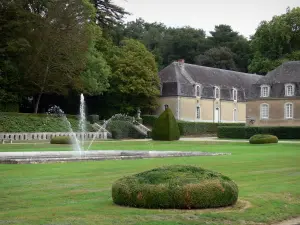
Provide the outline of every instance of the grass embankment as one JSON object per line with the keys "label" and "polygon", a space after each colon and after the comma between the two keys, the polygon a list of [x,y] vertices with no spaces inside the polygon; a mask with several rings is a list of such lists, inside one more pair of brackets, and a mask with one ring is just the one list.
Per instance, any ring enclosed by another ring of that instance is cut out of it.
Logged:
{"label": "grass embankment", "polygon": [[[14,113],[6,113],[0,112],[0,132],[68,132],[69,130],[67,122],[62,119],[61,117],[49,116],[45,114],[36,114]],[[78,130],[78,121],[75,116],[67,115],[67,117],[74,131]]]}
{"label": "grass embankment", "polygon": [[[181,224],[268,224],[300,215],[300,144],[275,144],[255,146],[246,143],[238,144],[206,144],[195,142],[107,142],[94,144],[93,149],[119,149],[144,150],[148,149],[163,150],[190,150],[221,152],[231,152],[232,156],[170,158],[154,159],[65,163],[25,165],[0,165],[0,223],[13,224],[86,224],[162,224],[166,225]],[[113,204],[111,196],[111,186],[113,182],[124,176],[130,175],[160,166],[176,164],[186,164],[199,166],[211,170],[219,172],[232,178],[239,185],[239,199],[250,202],[251,206],[246,209],[235,208],[225,211],[205,211],[152,210],[121,207]],[[29,148],[34,149],[33,145],[24,145],[17,148]],[[2,150],[9,145],[1,145]],[[37,146],[40,151],[42,146]],[[45,145],[46,149],[51,145]]]}

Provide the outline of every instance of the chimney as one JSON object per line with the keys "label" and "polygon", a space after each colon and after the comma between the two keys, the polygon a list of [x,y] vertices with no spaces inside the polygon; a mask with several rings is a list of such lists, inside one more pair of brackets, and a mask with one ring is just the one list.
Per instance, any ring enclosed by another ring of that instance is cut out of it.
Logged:
{"label": "chimney", "polygon": [[184,66],[185,60],[183,59],[179,59],[178,62],[179,67],[182,69],[184,68]]}

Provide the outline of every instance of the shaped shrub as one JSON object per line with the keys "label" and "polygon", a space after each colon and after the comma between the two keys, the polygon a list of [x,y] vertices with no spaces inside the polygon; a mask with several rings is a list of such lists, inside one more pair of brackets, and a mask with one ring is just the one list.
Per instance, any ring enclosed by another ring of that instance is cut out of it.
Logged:
{"label": "shaped shrub", "polygon": [[67,136],[56,136],[58,137],[53,137],[50,142],[52,144],[72,144],[72,140],[71,137]]}
{"label": "shaped shrub", "polygon": [[155,122],[153,127],[152,130],[151,136],[153,140],[163,140],[167,141],[178,140],[180,137],[180,133],[178,125],[176,120],[171,110],[172,109],[167,108],[158,118]]}
{"label": "shaped shrub", "polygon": [[273,135],[263,134],[258,134],[253,136],[249,139],[249,143],[252,144],[263,144],[274,143],[278,143],[278,139],[277,137]]}
{"label": "shaped shrub", "polygon": [[158,168],[130,176],[119,179],[112,185],[112,196],[114,204],[142,208],[150,208],[195,209],[222,207],[235,204],[238,198],[238,186],[229,178],[219,173],[203,169],[199,167],[179,165]]}

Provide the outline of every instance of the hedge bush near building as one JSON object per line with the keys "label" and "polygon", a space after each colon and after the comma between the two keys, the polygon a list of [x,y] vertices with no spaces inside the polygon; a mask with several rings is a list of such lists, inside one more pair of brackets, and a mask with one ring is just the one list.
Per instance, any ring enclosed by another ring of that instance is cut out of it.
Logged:
{"label": "hedge bush near building", "polygon": [[278,139],[277,137],[273,135],[263,134],[258,134],[253,136],[249,139],[249,143],[252,144],[263,144],[274,143],[278,143]]}
{"label": "hedge bush near building", "polygon": [[155,123],[152,130],[151,136],[153,140],[157,140],[168,141],[178,140],[180,137],[180,133],[178,125],[176,120],[172,112],[168,107],[159,117],[155,122]]}
{"label": "hedge bush near building", "polygon": [[243,127],[225,126],[221,126],[217,128],[219,129],[217,134],[219,138],[223,138],[244,139],[248,139],[254,135],[259,134],[268,134],[276,136],[279,139],[300,139],[300,127]]}
{"label": "hedge bush near building", "polygon": [[68,136],[56,136],[58,137],[53,137],[50,142],[52,144],[72,144],[72,138]]}
{"label": "hedge bush near building", "polygon": [[112,185],[112,196],[114,204],[142,208],[154,208],[163,209],[168,208],[175,209],[192,209],[211,208],[229,206],[235,204],[238,198],[238,186],[228,177],[218,173],[200,168],[200,167],[180,165],[171,166],[158,168],[130,176],[119,179]]}
{"label": "hedge bush near building", "polygon": [[146,138],[148,136],[141,133],[137,130],[135,128],[133,123],[129,121],[116,120],[112,120],[106,127],[109,132],[111,132],[113,140],[114,139],[125,139],[129,138],[140,139]]}
{"label": "hedge bush near building", "polygon": [[[180,130],[180,134],[183,136],[190,135],[194,135],[213,134],[217,134],[218,128],[220,126],[245,126],[245,123],[219,123],[199,122],[198,122],[177,121]],[[158,117],[154,115],[144,115],[142,116],[143,120],[143,124],[150,127],[153,127],[155,122],[156,121]]]}

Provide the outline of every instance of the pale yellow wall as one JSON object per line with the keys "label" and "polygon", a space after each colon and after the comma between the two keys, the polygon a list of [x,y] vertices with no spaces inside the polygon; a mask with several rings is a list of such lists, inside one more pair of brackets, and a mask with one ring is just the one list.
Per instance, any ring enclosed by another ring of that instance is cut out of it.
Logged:
{"label": "pale yellow wall", "polygon": [[183,120],[195,120],[196,116],[196,111],[197,99],[199,102],[199,99],[193,98],[184,97],[180,97],[180,119]]}
{"label": "pale yellow wall", "polygon": [[236,103],[232,101],[221,101],[220,105],[221,111],[221,121],[232,122],[234,122],[234,118],[233,117],[234,113],[233,112],[236,107],[237,110],[237,121],[235,122],[245,122],[246,118],[246,103],[244,102],[236,102]]}
{"label": "pale yellow wall", "polygon": [[[168,104],[174,115],[178,119],[177,109],[179,108],[179,119],[189,121],[210,122],[214,122],[214,111],[216,107],[219,107],[221,115],[220,116],[221,122],[225,122],[227,123],[234,122],[233,117],[233,111],[235,107],[237,110],[237,122],[246,122],[246,102],[238,102],[236,103],[232,101],[217,100],[211,99],[202,99],[198,97],[197,98],[189,97],[162,97],[158,100],[160,105],[156,113],[158,115],[162,113],[164,109],[164,105]],[[196,108],[199,104],[200,108],[200,113],[201,117],[199,121],[196,117]]]}
{"label": "pale yellow wall", "polygon": [[156,114],[159,115],[164,111],[164,105],[167,104],[172,111],[176,119],[177,119],[177,107],[178,97],[163,97],[159,98],[159,107],[156,111]]}
{"label": "pale yellow wall", "polygon": [[214,106],[213,100],[209,99],[202,99],[200,100],[201,114],[201,120],[208,121],[213,121],[213,104]]}

